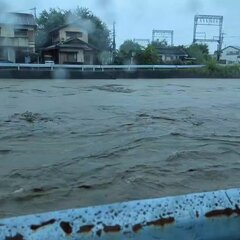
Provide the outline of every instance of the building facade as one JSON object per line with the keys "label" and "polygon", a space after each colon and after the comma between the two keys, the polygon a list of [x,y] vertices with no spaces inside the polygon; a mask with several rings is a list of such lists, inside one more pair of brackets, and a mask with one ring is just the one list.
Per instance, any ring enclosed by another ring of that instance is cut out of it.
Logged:
{"label": "building facade", "polygon": [[224,64],[239,64],[240,62],[240,47],[234,46],[229,46],[225,48],[221,51],[221,53],[220,62]]}
{"label": "building facade", "polygon": [[44,61],[50,60],[58,64],[94,64],[97,54],[97,50],[95,47],[88,43],[88,33],[81,25],[76,23],[75,23],[65,25],[53,30],[49,34],[49,45],[42,50],[42,53]]}
{"label": "building facade", "polygon": [[0,61],[3,61],[17,63],[28,63],[32,62],[32,59],[36,57],[35,54],[35,35],[37,27],[35,20],[32,14],[18,13],[6,13],[0,15]]}

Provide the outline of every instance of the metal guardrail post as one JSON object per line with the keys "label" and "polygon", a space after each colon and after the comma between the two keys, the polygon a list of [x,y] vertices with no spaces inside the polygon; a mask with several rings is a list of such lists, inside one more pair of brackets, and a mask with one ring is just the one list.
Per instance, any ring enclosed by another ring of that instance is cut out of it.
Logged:
{"label": "metal guardrail post", "polygon": [[51,63],[51,70],[52,72],[54,68],[54,64],[52,63]]}

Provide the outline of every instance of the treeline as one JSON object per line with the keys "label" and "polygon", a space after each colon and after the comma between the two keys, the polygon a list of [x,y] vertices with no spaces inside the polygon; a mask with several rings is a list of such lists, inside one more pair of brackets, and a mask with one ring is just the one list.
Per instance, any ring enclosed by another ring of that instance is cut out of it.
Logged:
{"label": "treeline", "polygon": [[115,64],[154,64],[154,65],[167,63],[168,64],[179,64],[177,65],[186,64],[207,64],[213,57],[210,56],[208,46],[205,44],[193,44],[187,47],[182,45],[175,47],[184,51],[188,55],[188,59],[181,59],[165,62],[161,59],[160,54],[160,49],[166,49],[171,48],[165,41],[159,42],[153,42],[144,48],[138,43],[131,40],[126,40],[120,47],[116,54],[115,60]]}

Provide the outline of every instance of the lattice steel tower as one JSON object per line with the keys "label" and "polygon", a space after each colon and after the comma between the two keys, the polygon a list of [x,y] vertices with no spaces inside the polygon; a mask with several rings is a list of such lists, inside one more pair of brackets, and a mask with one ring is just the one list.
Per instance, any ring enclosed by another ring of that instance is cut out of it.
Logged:
{"label": "lattice steel tower", "polygon": [[144,47],[146,47],[150,44],[150,40],[148,39],[135,39],[133,40],[136,44],[137,42],[140,46]]}
{"label": "lattice steel tower", "polygon": [[[203,43],[209,42],[213,43],[215,42],[218,44],[217,49],[217,57],[219,61],[221,53],[223,41],[223,16],[209,15],[196,15],[194,19],[194,28],[193,39],[193,43],[198,43],[196,42]],[[207,32],[199,32],[199,30],[200,26],[211,27],[215,26],[217,28],[218,34],[217,36],[210,36],[205,33]]]}
{"label": "lattice steel tower", "polygon": [[[169,45],[173,46],[174,35],[174,31],[172,30],[153,30],[152,33],[152,40],[153,42],[160,41],[160,42],[162,41],[166,41],[168,44]],[[170,40],[170,45],[169,43]]]}

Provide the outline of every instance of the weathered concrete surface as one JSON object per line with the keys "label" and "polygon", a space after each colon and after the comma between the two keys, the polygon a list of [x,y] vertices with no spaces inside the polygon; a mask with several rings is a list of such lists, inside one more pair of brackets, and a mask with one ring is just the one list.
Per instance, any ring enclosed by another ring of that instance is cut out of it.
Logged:
{"label": "weathered concrete surface", "polygon": [[54,70],[53,71],[47,70],[9,70],[0,70],[0,79],[122,79],[144,79],[142,78],[151,79],[178,78],[217,78],[217,77],[221,78],[221,76],[211,76],[202,72],[197,73],[191,70],[182,69],[164,70],[140,70],[132,71],[134,70],[127,71],[119,70],[97,71],[82,71],[62,69]]}

